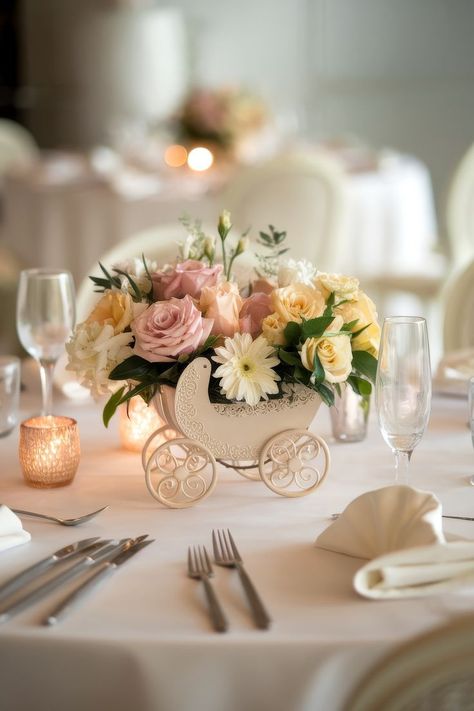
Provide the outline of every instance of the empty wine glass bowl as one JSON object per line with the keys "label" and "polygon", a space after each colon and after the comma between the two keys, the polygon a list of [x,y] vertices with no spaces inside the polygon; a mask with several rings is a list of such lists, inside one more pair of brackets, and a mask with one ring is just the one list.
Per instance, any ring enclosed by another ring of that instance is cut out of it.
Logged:
{"label": "empty wine glass bowl", "polygon": [[42,387],[42,414],[52,414],[52,379],[55,363],[64,350],[64,345],[75,324],[75,294],[72,276],[68,271],[44,269],[29,269],[21,272],[19,282],[17,304],[17,329],[20,341],[27,352],[39,362]]}
{"label": "empty wine glass bowl", "polygon": [[429,419],[431,400],[431,376],[429,346],[425,319],[420,317],[399,317],[387,317],[383,323],[377,371],[375,394],[376,406],[381,432],[386,442],[395,454],[396,476],[406,480],[408,472],[408,464],[413,451],[420,441]]}
{"label": "empty wine glass bowl", "polygon": [[[469,419],[469,423],[471,434],[471,440],[474,447],[474,376],[469,379],[468,394]],[[474,476],[472,476],[468,482],[474,487]]]}

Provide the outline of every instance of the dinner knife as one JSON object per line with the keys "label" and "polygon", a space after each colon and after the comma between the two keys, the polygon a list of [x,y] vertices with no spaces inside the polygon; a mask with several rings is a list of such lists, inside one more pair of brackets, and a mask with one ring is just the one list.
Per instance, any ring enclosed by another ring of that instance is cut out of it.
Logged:
{"label": "dinner knife", "polygon": [[90,552],[69,568],[28,593],[10,603],[0,607],[0,624],[10,619],[13,615],[18,613],[61,585],[67,582],[86,570],[96,562],[102,562],[114,557],[117,553],[125,551],[132,544],[133,540],[129,538],[123,539],[119,542],[111,542],[110,540],[98,541],[94,546],[100,546],[97,550]]}
{"label": "dinner knife", "polygon": [[80,540],[75,543],[72,543],[56,551],[8,580],[0,586],[0,602],[13,594],[22,586],[38,577],[55,565],[71,558],[82,552],[85,552],[93,544],[99,540],[99,536]]}
{"label": "dinner knife", "polygon": [[94,566],[95,570],[84,582],[79,585],[43,620],[42,624],[52,626],[58,622],[77,604],[89,593],[114,572],[120,566],[145,547],[154,542],[154,539],[137,542],[123,552],[118,553],[115,557],[110,560]]}

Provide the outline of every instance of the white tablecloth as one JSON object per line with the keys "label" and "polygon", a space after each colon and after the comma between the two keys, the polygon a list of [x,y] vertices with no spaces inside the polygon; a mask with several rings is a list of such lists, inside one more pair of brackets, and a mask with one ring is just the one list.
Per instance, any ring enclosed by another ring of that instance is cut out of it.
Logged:
{"label": "white tablecloth", "polygon": [[[378,602],[361,599],[352,588],[352,576],[362,562],[313,547],[314,538],[330,523],[328,517],[363,492],[392,482],[392,457],[372,417],[367,441],[353,444],[330,444],[333,465],[325,484],[312,495],[297,500],[278,497],[261,483],[246,480],[231,472],[223,472],[213,495],[192,509],[170,510],[162,508],[147,494],[138,456],[120,450],[115,429],[103,430],[98,409],[86,403],[75,404],[56,397],[56,412],[77,417],[82,441],[82,460],[73,485],[57,490],[34,490],[23,484],[17,457],[17,433],[1,442],[1,501],[13,507],[74,516],[109,503],[110,509],[79,529],[62,528],[52,524],[24,519],[25,528],[33,534],[31,543],[0,554],[0,582],[64,544],[88,536],[118,537],[148,533],[157,541],[128,563],[55,628],[42,628],[37,623],[60,595],[56,594],[0,627],[0,708],[10,711],[85,711],[158,711],[266,711],[339,710],[354,684],[373,662],[397,643],[447,620],[451,615],[472,609],[473,590],[420,599]],[[415,486],[433,491],[440,497],[446,513],[472,515],[474,491],[467,482],[474,469],[474,455],[466,423],[467,407],[465,399],[435,399],[430,426],[412,458],[411,479]],[[210,532],[215,527],[230,527],[240,547],[248,568],[275,621],[266,633],[253,629],[235,573],[218,568],[214,582],[230,619],[230,631],[223,636],[211,631],[200,584],[185,577],[186,548],[190,543],[210,544]],[[474,538],[474,523],[446,520],[445,531]],[[329,440],[329,414],[323,407],[312,427]],[[37,399],[30,387],[23,399],[23,418],[37,409]]]}
{"label": "white tablecloth", "polygon": [[[185,212],[213,225],[222,208],[220,191],[215,189],[208,192],[199,189],[207,182],[207,175],[183,176],[183,181],[171,182],[167,177],[161,178],[161,189],[154,195],[128,197],[89,175],[79,173],[67,182],[48,182],[18,177],[7,180],[4,199],[4,239],[26,266],[45,266],[71,269],[77,284],[87,276],[91,268],[104,253],[121,240],[142,230],[168,222],[175,223]],[[334,270],[370,277],[388,273],[439,273],[439,256],[432,254],[437,242],[437,229],[430,177],[426,167],[413,157],[395,156],[388,161],[381,162],[379,168],[362,172],[348,172],[346,184],[348,210],[345,240],[346,246]]]}

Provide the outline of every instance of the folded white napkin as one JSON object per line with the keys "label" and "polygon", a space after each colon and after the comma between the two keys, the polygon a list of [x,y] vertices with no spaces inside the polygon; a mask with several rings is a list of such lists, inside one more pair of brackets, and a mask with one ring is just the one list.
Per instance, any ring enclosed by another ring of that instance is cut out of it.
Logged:
{"label": "folded white napkin", "polygon": [[355,590],[363,596],[375,599],[413,597],[444,592],[461,586],[474,585],[474,542],[456,541],[446,543],[406,549],[377,558],[367,564],[356,573],[353,582]]}
{"label": "folded white napkin", "polygon": [[31,535],[23,529],[21,521],[18,516],[14,513],[5,505],[0,505],[0,551],[28,542],[31,538]]}
{"label": "folded white napkin", "polygon": [[437,593],[463,586],[474,584],[474,542],[468,541],[446,542],[442,528],[442,510],[440,502],[433,494],[406,486],[396,485],[365,493],[350,503],[338,519],[317,538],[316,543],[318,547],[356,557],[371,560],[356,573],[353,583],[357,592],[363,596],[374,599],[411,597]]}
{"label": "folded white napkin", "polygon": [[433,494],[402,485],[395,485],[368,492],[353,500],[334,522],[316,540],[317,547],[359,558],[371,559],[390,552],[413,547],[445,542],[442,526],[442,511],[440,502]]}

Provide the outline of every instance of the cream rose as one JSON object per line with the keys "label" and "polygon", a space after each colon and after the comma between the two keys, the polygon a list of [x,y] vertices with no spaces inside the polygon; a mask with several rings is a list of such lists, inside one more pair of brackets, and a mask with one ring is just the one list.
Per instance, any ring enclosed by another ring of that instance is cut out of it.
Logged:
{"label": "cream rose", "polygon": [[343,332],[338,334],[344,323],[342,318],[339,314],[322,336],[318,338],[309,338],[304,342],[301,353],[301,359],[304,367],[313,372],[315,354],[317,353],[325,372],[325,379],[330,383],[338,383],[346,381],[352,369],[352,359],[351,340],[349,335]]}
{"label": "cream rose", "polygon": [[358,321],[352,328],[352,332],[356,332],[365,327],[364,331],[352,339],[352,350],[364,350],[376,357],[378,357],[381,330],[378,321],[378,317],[374,303],[363,291],[359,290],[357,301],[345,303],[335,309],[336,313],[341,315],[345,323],[349,323],[356,320]]}
{"label": "cream rose", "polygon": [[301,322],[304,317],[305,320],[321,316],[325,307],[325,301],[322,293],[313,286],[300,283],[296,283],[282,288],[276,289],[271,295],[273,307],[277,315],[284,325],[291,321]]}
{"label": "cream rose", "polygon": [[283,333],[286,325],[275,312],[265,317],[262,322],[262,333],[268,342],[272,345],[284,345],[287,343]]}
{"label": "cream rose", "polygon": [[239,293],[238,286],[234,283],[226,281],[214,286],[206,286],[202,289],[199,306],[204,316],[209,319],[213,319],[213,324],[211,332],[214,335],[233,336],[239,329],[239,314],[243,304],[243,300]]}
{"label": "cream rose", "polygon": [[353,300],[357,298],[359,287],[359,281],[357,278],[338,274],[330,274],[318,272],[313,282],[314,286],[322,292],[326,300],[330,293],[334,293],[336,301],[345,300]]}
{"label": "cream rose", "polygon": [[132,299],[129,293],[107,290],[98,302],[86,321],[86,323],[97,323],[101,325],[111,325],[115,334],[122,333],[130,325],[131,321],[148,306],[145,304],[135,304]]}

